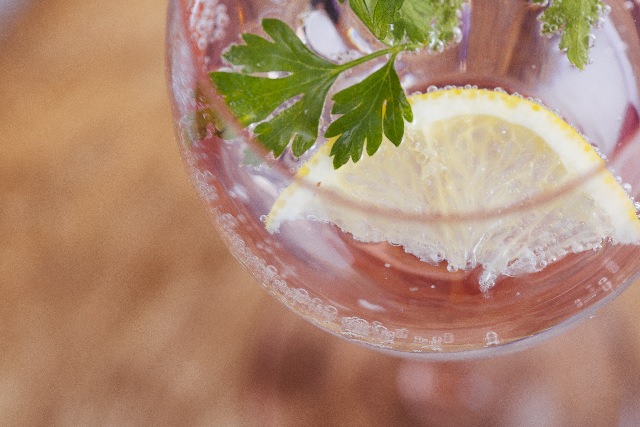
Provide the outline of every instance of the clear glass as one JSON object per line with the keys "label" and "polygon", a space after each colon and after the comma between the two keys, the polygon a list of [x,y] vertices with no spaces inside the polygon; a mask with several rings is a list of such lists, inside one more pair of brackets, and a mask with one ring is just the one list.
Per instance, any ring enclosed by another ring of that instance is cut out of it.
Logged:
{"label": "clear glass", "polygon": [[[276,160],[252,139],[250,132],[239,128],[212,84],[208,73],[228,66],[220,55],[231,44],[240,42],[239,34],[249,32],[263,35],[259,20],[272,16],[287,22],[314,49],[334,61],[361,56],[381,47],[346,6],[334,1],[170,0],[167,43],[168,76],[181,152],[199,195],[230,250],[266,290],[294,312],[324,330],[348,340],[382,350],[418,357],[451,359],[500,353],[526,346],[567,327],[618,295],[636,276],[640,268],[640,247],[605,243],[596,249],[568,255],[536,273],[498,278],[495,286],[483,294],[477,285],[479,270],[449,272],[444,264],[424,263],[397,246],[385,243],[360,243],[331,224],[308,220],[285,223],[277,234],[267,232],[263,220],[281,191],[294,180],[295,171],[303,161],[286,152]],[[571,65],[555,39],[540,35],[539,8],[521,0],[503,1],[474,0],[464,5],[461,18],[462,40],[438,55],[426,52],[401,56],[397,68],[407,94],[433,87],[472,85],[489,89],[499,89],[539,100],[566,120],[596,145],[632,198],[637,196],[640,187],[639,88],[640,44],[637,7],[634,2],[610,1],[610,12],[596,31],[590,64],[582,72]],[[594,171],[516,208],[471,212],[454,217],[424,216],[360,205],[320,189],[312,189],[328,204],[342,205],[369,219],[386,218],[407,226],[447,224],[461,230],[481,226],[564,201],[600,171]],[[234,131],[227,133],[217,131],[211,123],[224,121]],[[370,70],[360,69],[349,78],[357,79]]]}

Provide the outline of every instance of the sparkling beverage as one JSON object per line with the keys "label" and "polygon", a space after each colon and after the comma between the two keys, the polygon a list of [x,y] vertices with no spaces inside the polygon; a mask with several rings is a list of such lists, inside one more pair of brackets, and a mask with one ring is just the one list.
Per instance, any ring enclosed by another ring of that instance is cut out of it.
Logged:
{"label": "sparkling beverage", "polygon": [[[250,132],[233,126],[233,118],[226,114],[206,73],[229,67],[219,53],[238,40],[238,33],[260,33],[260,18],[275,16],[291,24],[306,44],[332,61],[341,62],[372,52],[378,44],[346,6],[330,1],[298,2],[285,8],[277,1],[260,2],[262,8],[252,8],[243,2],[191,1],[187,16],[174,12],[177,23],[169,37],[184,41],[183,47],[169,52],[170,82],[182,152],[200,196],[233,254],[249,269],[264,288],[297,313],[331,333],[378,348],[436,356],[502,349],[504,343],[515,349],[523,339],[559,330],[620,292],[637,273],[640,248],[632,245],[614,245],[605,240],[596,248],[569,254],[538,272],[497,278],[494,286],[483,292],[478,285],[482,266],[453,271],[445,260],[435,263],[424,262],[392,243],[361,243],[335,225],[309,219],[284,223],[276,234],[267,232],[263,222],[281,191],[289,185],[300,166],[313,155],[313,151],[299,158],[287,151],[275,160],[253,141]],[[636,8],[621,2],[610,5],[612,10],[596,31],[589,65],[580,72],[566,60],[555,39],[540,35],[539,9],[524,2],[509,2],[497,9],[487,0],[463,6],[456,42],[452,47],[430,46],[430,52],[405,53],[398,60],[399,77],[407,93],[426,92],[434,88],[471,86],[515,93],[534,99],[557,113],[595,145],[632,198],[640,184],[640,141],[638,137],[638,72],[640,53]],[[335,91],[370,73],[370,67],[357,68],[337,81]],[[461,220],[464,226],[501,219],[480,217]],[[366,205],[362,210],[363,221],[379,212]],[[323,128],[331,121],[330,109],[326,109]],[[191,58],[188,49],[194,50],[196,59]],[[336,202],[327,195],[327,203]]]}

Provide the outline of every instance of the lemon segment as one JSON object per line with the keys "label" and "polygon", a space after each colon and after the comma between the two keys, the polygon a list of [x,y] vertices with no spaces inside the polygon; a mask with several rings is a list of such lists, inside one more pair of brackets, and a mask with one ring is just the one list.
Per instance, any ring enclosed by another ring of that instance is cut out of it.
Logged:
{"label": "lemon segment", "polygon": [[[567,254],[598,248],[606,238],[614,244],[640,244],[640,223],[633,202],[606,166],[600,155],[572,126],[538,103],[499,91],[457,88],[410,96],[415,121],[406,124],[403,142],[397,147],[385,140],[376,154],[334,170],[330,153],[332,141],[328,141],[300,168],[294,181],[280,195],[267,216],[266,227],[272,234],[286,221],[310,219],[333,223],[359,241],[396,243],[423,261],[435,264],[446,261],[450,270],[484,267],[478,283],[483,290],[489,289],[500,275],[514,276],[539,271]],[[364,208],[354,209],[325,196],[315,188],[328,190]],[[462,220],[415,220],[416,215],[441,218],[467,216],[490,211],[495,214]],[[564,184],[598,170],[573,190],[557,192]],[[542,200],[520,209],[507,209],[537,198]],[[376,210],[388,211],[383,215],[376,214]]]}

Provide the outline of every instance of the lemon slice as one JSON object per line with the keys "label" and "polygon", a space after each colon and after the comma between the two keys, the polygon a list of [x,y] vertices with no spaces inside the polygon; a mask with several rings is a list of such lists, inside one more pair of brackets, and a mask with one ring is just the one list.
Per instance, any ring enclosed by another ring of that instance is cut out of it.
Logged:
{"label": "lemon slice", "polygon": [[[415,121],[406,125],[403,142],[397,147],[385,140],[376,154],[334,170],[330,153],[332,141],[328,142],[298,170],[296,180],[281,193],[267,217],[266,228],[275,233],[283,222],[310,218],[335,224],[360,242],[392,242],[422,260],[434,264],[445,262],[449,270],[470,269],[483,266],[478,285],[485,291],[502,275],[514,276],[538,271],[567,254],[598,248],[606,239],[615,244],[640,244],[640,224],[633,202],[615,178],[604,166],[604,160],[574,128],[538,103],[499,91],[454,88],[410,96]],[[322,196],[316,187],[331,191],[365,208],[359,211]],[[570,191],[557,192],[561,185],[599,169],[598,173]],[[382,215],[374,214],[377,209],[399,213]],[[458,219],[426,219],[435,216]],[[425,220],[415,220],[417,215],[424,215]],[[524,208],[511,209],[524,203]],[[538,202],[526,204],[532,198]]]}

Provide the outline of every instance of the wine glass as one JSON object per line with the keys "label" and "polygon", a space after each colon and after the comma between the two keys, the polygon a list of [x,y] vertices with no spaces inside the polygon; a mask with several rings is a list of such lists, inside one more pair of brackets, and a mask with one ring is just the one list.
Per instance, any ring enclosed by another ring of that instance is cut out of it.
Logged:
{"label": "wine glass", "polygon": [[[614,243],[605,240],[591,249],[570,253],[536,272],[499,276],[488,291],[477,286],[481,268],[451,271],[445,261],[425,263],[391,242],[362,243],[334,225],[310,219],[284,223],[276,234],[266,230],[265,219],[281,192],[297,179],[296,171],[317,149],[298,157],[287,150],[280,156],[272,156],[255,138],[251,128],[242,128],[211,81],[211,72],[231,69],[223,54],[231,45],[243,43],[239,34],[251,33],[266,37],[260,23],[263,18],[276,18],[287,24],[313,51],[335,63],[367,55],[382,46],[346,2],[329,1],[233,0],[170,0],[166,43],[169,85],[181,153],[199,195],[230,251],[268,293],[317,327],[350,341],[380,350],[413,357],[450,359],[499,354],[527,346],[564,329],[613,299],[631,283],[640,269],[640,246]],[[632,2],[609,1],[589,39],[590,60],[581,71],[558,46],[559,35],[541,35],[539,16],[545,6],[519,0],[499,2],[476,0],[461,6],[455,43],[443,50],[441,45],[398,57],[398,71],[405,93],[424,92],[443,87],[481,87],[531,98],[559,114],[594,144],[632,201],[640,188],[639,87],[640,47],[638,9]],[[445,224],[463,230],[539,209],[551,200],[561,203],[572,192],[581,188],[601,171],[592,169],[549,194],[511,210],[494,209],[450,217],[393,211],[368,204],[360,204],[320,188],[307,188],[327,205],[340,206],[366,220],[376,217],[399,224]],[[381,63],[377,62],[348,76],[358,82]]]}

